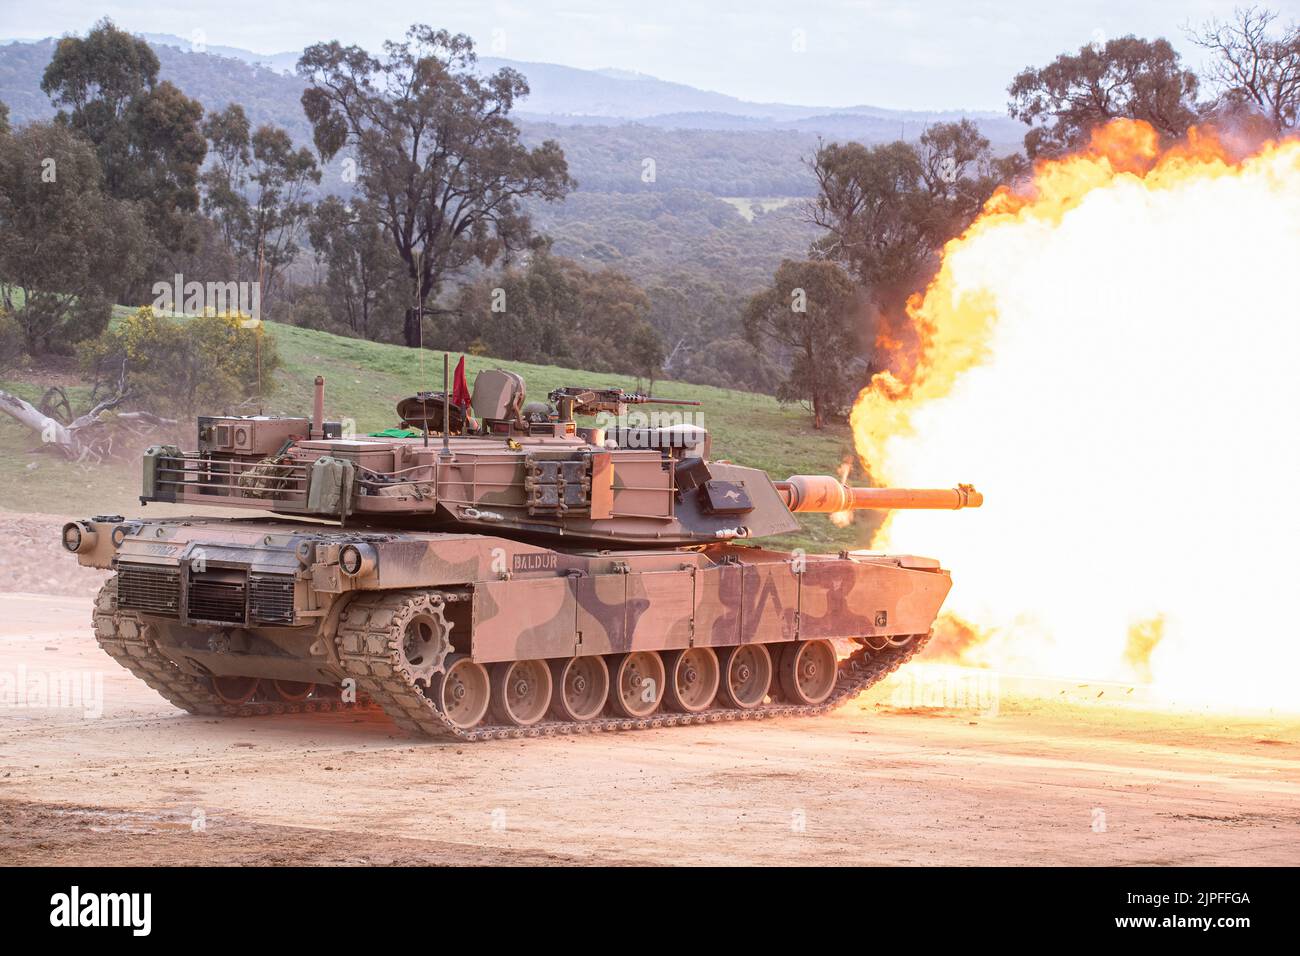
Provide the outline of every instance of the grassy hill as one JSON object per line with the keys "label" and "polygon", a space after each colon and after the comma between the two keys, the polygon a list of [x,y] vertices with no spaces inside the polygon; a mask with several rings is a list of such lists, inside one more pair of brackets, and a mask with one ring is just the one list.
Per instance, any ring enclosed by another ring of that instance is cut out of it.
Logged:
{"label": "grassy hill", "polygon": [[[319,373],[326,378],[326,413],[331,418],[353,417],[361,433],[395,425],[395,402],[421,389],[441,388],[442,353],[426,352],[421,376],[419,353],[403,347],[365,341],[267,322],[284,362],[275,393],[265,401],[266,413],[310,414],[313,378]],[[796,406],[783,406],[769,396],[677,382],[660,382],[653,389],[658,397],[699,400],[704,407],[678,410],[701,414],[696,420],[712,432],[714,456],[765,469],[777,479],[796,473],[834,473],[852,447],[847,427],[840,426],[813,433],[806,411]],[[41,450],[39,439],[4,415],[0,417],[0,509],[63,514],[138,513],[139,466],[106,467],[77,465]],[[483,368],[503,367],[523,375],[531,396],[540,397],[560,385],[619,386],[632,391],[638,382],[626,376],[468,356],[466,363],[469,381]],[[88,392],[71,364],[12,373],[0,386],[35,402],[47,385],[62,384],[83,411]],[[779,541],[782,546],[826,550],[863,546],[870,526],[865,520],[845,529],[834,528],[824,516],[807,516],[802,533]]]}

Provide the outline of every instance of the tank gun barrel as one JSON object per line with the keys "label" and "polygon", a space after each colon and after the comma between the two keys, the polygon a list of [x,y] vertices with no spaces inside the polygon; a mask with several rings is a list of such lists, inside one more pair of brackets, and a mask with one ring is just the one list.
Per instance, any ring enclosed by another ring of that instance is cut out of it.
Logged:
{"label": "tank gun barrel", "polygon": [[774,483],[790,512],[827,513],[855,510],[907,510],[926,509],[955,510],[982,506],[984,496],[968,484],[949,489],[863,488],[852,487],[830,476],[797,475]]}

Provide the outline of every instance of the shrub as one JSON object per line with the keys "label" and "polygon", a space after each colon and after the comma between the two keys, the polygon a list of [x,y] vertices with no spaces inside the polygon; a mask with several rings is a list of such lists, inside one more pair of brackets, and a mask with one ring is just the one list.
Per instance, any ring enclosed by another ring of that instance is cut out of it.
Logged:
{"label": "shrub", "polygon": [[274,373],[282,365],[273,339],[260,322],[238,314],[204,315],[174,318],[157,312],[146,305],[114,326],[83,350],[83,359],[98,388],[104,383],[123,385],[132,405],[167,417],[192,418],[199,412],[216,413],[247,404],[273,392],[275,385]]}

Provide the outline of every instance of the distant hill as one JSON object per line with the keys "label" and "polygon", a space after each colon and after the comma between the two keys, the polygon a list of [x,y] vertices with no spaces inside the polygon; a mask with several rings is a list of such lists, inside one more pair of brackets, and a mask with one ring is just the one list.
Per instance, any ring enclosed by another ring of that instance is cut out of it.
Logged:
{"label": "distant hill", "polygon": [[[272,122],[285,128],[300,142],[310,144],[311,131],[299,103],[304,84],[299,78],[265,67],[254,66],[240,58],[212,53],[195,53],[178,46],[150,43],[160,60],[160,78],[170,81],[209,110],[221,109],[230,102],[241,102],[255,124]],[[54,52],[56,42],[53,38],[32,42],[19,42],[0,47],[0,100],[10,105],[12,121],[17,123],[51,118],[56,110],[40,87],[41,77]]]}
{"label": "distant hill", "polygon": [[[929,112],[902,111],[868,105],[840,108],[753,102],[638,73],[613,69],[593,70],[485,56],[478,61],[484,73],[508,66],[526,75],[532,92],[517,108],[520,117],[566,125],[616,125],[630,121],[667,129],[772,131],[784,129],[876,141],[915,137],[928,125],[963,117],[973,119],[996,146],[1009,149],[1019,145],[1024,127],[999,113],[952,110]],[[268,55],[221,45],[196,46],[194,42],[173,34],[142,34],[159,55],[165,77],[205,104],[228,101],[233,81],[265,88],[258,97],[292,105],[287,111],[302,115],[296,103],[302,84],[292,72],[300,53],[292,50]],[[52,39],[15,42],[0,48],[0,95],[20,120],[42,118],[49,110],[38,90],[39,76],[56,42]],[[291,129],[291,117],[281,114],[274,121]],[[206,61],[226,61],[224,68]]]}
{"label": "distant hill", "polygon": [[10,108],[10,121],[16,124],[48,118],[55,113],[48,98],[40,89],[41,76],[51,57],[54,45],[52,39],[34,42],[12,42],[0,47],[0,100]]}
{"label": "distant hill", "polygon": [[[803,160],[815,150],[818,139],[852,139],[873,143],[918,136],[928,124],[962,117],[961,112],[917,113],[870,107],[838,109],[755,103],[623,71],[598,71],[485,57],[479,62],[486,71],[509,65],[527,74],[534,90],[515,113],[528,142],[549,138],[558,139],[569,157],[571,168],[583,191],[644,193],[664,189],[687,189],[722,197],[807,196],[814,188]],[[194,53],[188,41],[169,35],[146,35],[159,57],[162,75],[212,111],[240,101],[255,125],[269,122],[286,128],[299,143],[310,145],[312,133],[299,105],[304,82],[289,71],[298,54],[261,55],[237,48],[212,46]],[[55,110],[38,85],[55,47],[54,39],[0,45],[0,99],[9,105],[14,123],[50,118]],[[996,114],[970,114],[1001,152],[1019,147],[1022,126]],[[643,160],[654,159],[658,170],[654,183],[642,181]],[[327,176],[324,189],[345,192],[342,181]]]}
{"label": "distant hill", "polygon": [[[1023,128],[1003,114],[985,111],[905,111],[866,105],[837,108],[775,103],[758,103],[665,80],[639,72],[610,68],[591,70],[553,64],[480,55],[479,66],[486,73],[506,66],[517,70],[527,76],[532,92],[520,110],[533,116],[580,121],[620,122],[630,120],[666,127],[682,122],[683,128],[728,129],[738,119],[749,120],[752,125],[786,127],[826,116],[865,122],[881,122],[895,130],[902,124],[913,129],[966,116],[986,127],[986,134],[995,142],[1003,138],[1018,142],[1023,134]],[[292,75],[301,51],[262,54],[234,47],[206,44],[201,52],[235,59]],[[195,42],[175,35],[146,33],[141,35],[154,46],[165,45],[189,52],[196,52]]]}
{"label": "distant hill", "polygon": [[294,74],[297,62],[301,55],[301,51],[287,51],[271,54],[261,54],[235,47],[205,44],[196,38],[186,39],[173,34],[147,33],[139,34],[154,47],[169,46],[185,52],[205,53],[223,57],[237,59],[255,66],[261,66],[276,72],[290,75]]}

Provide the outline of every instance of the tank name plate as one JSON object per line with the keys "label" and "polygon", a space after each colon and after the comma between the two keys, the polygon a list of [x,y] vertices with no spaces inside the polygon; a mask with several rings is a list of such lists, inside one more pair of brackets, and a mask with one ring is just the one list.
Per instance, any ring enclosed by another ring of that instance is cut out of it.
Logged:
{"label": "tank name plate", "polygon": [[526,552],[514,554],[512,560],[512,571],[517,572],[546,571],[553,571],[558,569],[558,554],[554,552]]}

